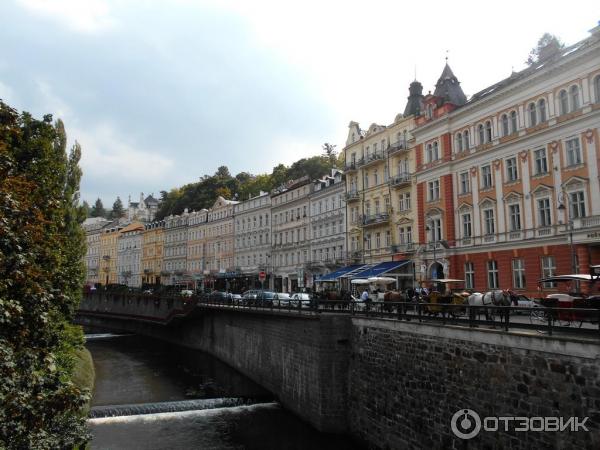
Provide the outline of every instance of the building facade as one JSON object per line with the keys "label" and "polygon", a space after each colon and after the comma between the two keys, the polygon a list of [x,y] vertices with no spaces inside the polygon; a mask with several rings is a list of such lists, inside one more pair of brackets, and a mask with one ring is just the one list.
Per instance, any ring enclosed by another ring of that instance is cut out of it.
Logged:
{"label": "building facade", "polygon": [[161,274],[163,267],[164,225],[164,221],[155,221],[150,223],[145,223],[142,238],[142,259],[141,263],[142,273],[142,285],[161,285]]}
{"label": "building facade", "polygon": [[175,216],[172,215],[164,219],[165,225],[164,231],[163,258],[163,270],[161,280],[165,285],[178,285],[187,284],[187,234],[188,218],[189,214],[186,208],[183,214]]}
{"label": "building facade", "polygon": [[434,93],[424,99],[425,114],[417,119],[417,127],[413,132],[416,142],[419,241],[427,243],[418,263],[422,279],[450,277],[464,279],[467,288],[482,291],[499,288],[510,289],[530,295],[538,295],[538,281],[541,277],[561,273],[589,272],[590,263],[600,264],[600,191],[599,178],[600,154],[599,137],[600,115],[600,32],[597,26],[589,38],[570,47],[550,59],[536,64],[472,96],[468,102],[458,95],[447,96],[449,84],[455,93],[459,83],[447,65]]}
{"label": "building facade", "polygon": [[423,97],[421,84],[415,81],[410,85],[408,101],[403,114],[398,114],[394,122],[388,126],[372,124],[365,133],[355,121],[350,123],[347,141],[344,149],[345,159],[348,243],[348,250],[353,262],[372,263],[411,258],[415,248],[415,233],[417,222],[415,203],[414,172],[416,168],[412,131],[415,125],[415,117],[421,113]]}
{"label": "building facade", "polygon": [[203,209],[199,211],[192,211],[189,216],[188,220],[187,255],[187,271],[193,281],[195,289],[203,288],[203,281],[205,277],[206,265],[206,260],[205,256],[206,250],[206,241],[208,213],[208,209]]}
{"label": "building facade", "polygon": [[271,193],[272,215],[272,231],[271,266],[269,271],[274,276],[270,287],[279,292],[291,292],[304,288],[307,281],[305,266],[309,260],[310,240],[309,196],[313,188],[311,180],[306,176],[291,182]]}
{"label": "building facade", "polygon": [[[261,191],[259,195],[234,205],[235,235],[234,247],[236,271],[242,275],[242,289],[252,289],[261,287],[258,277],[260,271],[265,271],[270,264],[271,250],[271,196],[267,193]],[[270,279],[265,279],[265,286],[269,286]]]}
{"label": "building facade", "polygon": [[142,283],[141,258],[142,260],[142,248],[144,225],[139,222],[133,222],[122,229],[118,239],[117,266],[118,282],[127,286],[137,288],[141,287]]}
{"label": "building facade", "polygon": [[118,239],[123,226],[119,225],[118,221],[114,221],[104,227],[100,236],[100,253],[101,257],[100,266],[100,283],[105,285],[118,283],[117,265],[118,245]]}
{"label": "building facade", "polygon": [[111,222],[102,218],[93,218],[85,220],[82,226],[86,235],[86,254],[84,258],[84,262],[86,269],[86,285],[93,286],[101,282],[101,261],[102,261],[100,240],[103,228]]}
{"label": "building facade", "polygon": [[207,214],[206,237],[206,250],[205,257],[206,269],[210,274],[212,287],[220,288],[230,290],[231,284],[238,275],[235,270],[234,257],[234,217],[233,219],[234,206],[239,202],[225,199],[221,196],[219,196]]}
{"label": "building facade", "polygon": [[331,174],[314,181],[312,192],[309,196],[310,228],[310,250],[309,254],[310,260],[306,263],[308,275],[306,287],[312,288],[315,279],[342,266],[347,262],[346,239],[346,191],[345,178],[343,172],[333,168]]}

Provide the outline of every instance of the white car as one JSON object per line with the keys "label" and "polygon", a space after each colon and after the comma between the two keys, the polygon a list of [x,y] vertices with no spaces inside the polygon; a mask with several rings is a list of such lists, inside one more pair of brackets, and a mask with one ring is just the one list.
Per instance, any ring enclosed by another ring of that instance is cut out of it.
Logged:
{"label": "white car", "polygon": [[306,293],[293,293],[291,296],[291,306],[296,307],[300,305],[303,307],[309,307],[311,303],[311,298],[310,294]]}

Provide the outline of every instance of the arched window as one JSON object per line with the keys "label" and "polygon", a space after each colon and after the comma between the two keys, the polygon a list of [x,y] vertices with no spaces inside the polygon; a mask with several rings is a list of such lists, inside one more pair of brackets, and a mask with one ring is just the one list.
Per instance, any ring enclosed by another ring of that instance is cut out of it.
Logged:
{"label": "arched window", "polygon": [[600,103],[600,75],[599,75],[594,78],[593,86],[594,84],[595,97],[595,101],[596,103]]}
{"label": "arched window", "polygon": [[509,133],[509,127],[508,116],[505,114],[504,113],[501,117],[502,130],[502,134],[503,136],[507,136]]}
{"label": "arched window", "polygon": [[539,119],[540,123],[542,123],[546,121],[546,106],[545,99],[541,98],[538,102],[537,108],[538,106]]}
{"label": "arched window", "polygon": [[570,87],[571,107],[571,111],[574,111],[580,108],[579,94],[579,90],[578,86],[574,85]]}
{"label": "arched window", "polygon": [[516,111],[511,111],[510,115],[511,125],[511,133],[516,133],[518,129],[517,119],[517,115]]}
{"label": "arched window", "polygon": [[482,124],[481,123],[478,127],[478,131],[479,143],[480,145],[484,144],[484,128]]}
{"label": "arched window", "polygon": [[565,90],[561,90],[559,94],[559,115],[563,115],[568,113],[568,100],[567,93]]}
{"label": "arched window", "polygon": [[439,158],[438,143],[437,141],[433,143],[433,160],[438,160]]}
{"label": "arched window", "polygon": [[529,104],[528,108],[529,116],[530,126],[535,126],[537,123],[537,117],[536,106],[533,102]]}
{"label": "arched window", "polygon": [[491,142],[492,140],[492,128],[491,121],[487,121],[485,125],[486,129],[486,142]]}
{"label": "arched window", "polygon": [[466,150],[470,149],[469,148],[469,131],[467,130],[465,130],[463,134],[464,148]]}
{"label": "arched window", "polygon": [[462,133],[458,132],[460,133],[457,133],[456,138],[457,150],[458,152],[462,152],[463,150],[463,144]]}
{"label": "arched window", "polygon": [[430,144],[428,144],[426,148],[426,156],[427,162],[431,162],[433,160],[432,145]]}

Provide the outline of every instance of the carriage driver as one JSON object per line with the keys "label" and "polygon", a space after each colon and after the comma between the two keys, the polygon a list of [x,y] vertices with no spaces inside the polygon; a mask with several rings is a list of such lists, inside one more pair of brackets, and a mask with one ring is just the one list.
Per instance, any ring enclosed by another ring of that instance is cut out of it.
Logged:
{"label": "carriage driver", "polygon": [[369,295],[368,288],[365,288],[362,293],[360,299],[361,297],[361,301],[369,301]]}

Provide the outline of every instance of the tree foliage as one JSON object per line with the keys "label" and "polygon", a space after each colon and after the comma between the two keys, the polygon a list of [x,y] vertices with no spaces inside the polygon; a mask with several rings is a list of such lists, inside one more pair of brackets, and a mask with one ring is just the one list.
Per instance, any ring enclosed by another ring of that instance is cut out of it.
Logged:
{"label": "tree foliage", "polygon": [[158,219],[171,215],[181,214],[186,207],[190,210],[198,210],[211,207],[219,195],[227,199],[244,200],[257,195],[262,191],[267,192],[286,183],[287,181],[300,178],[304,176],[314,179],[330,173],[331,168],[341,168],[344,162],[337,157],[334,145],[324,144],[322,155],[299,159],[288,167],[283,164],[276,165],[270,174],[253,175],[247,172],[241,172],[234,176],[231,175],[229,169],[225,166],[219,167],[213,176],[205,175],[198,182],[185,185],[180,188],[173,189],[169,192],[161,191],[161,204],[157,214]]}
{"label": "tree foliage", "polygon": [[545,33],[538,41],[537,46],[530,51],[526,64],[531,65],[537,62],[541,62],[546,60],[559,53],[564,47],[564,43],[562,43],[558,37],[549,33]]}
{"label": "tree foliage", "polygon": [[103,205],[102,200],[98,198],[95,203],[91,210],[91,214],[90,212],[91,217],[104,217],[106,216],[106,212]]}
{"label": "tree foliage", "polygon": [[77,206],[81,171],[78,164],[82,151],[77,143],[67,155],[66,136],[62,122],[53,123],[49,115],[38,121],[26,113],[19,113],[0,101],[0,380],[0,448],[31,449],[68,448],[86,439],[85,420],[78,412],[90,393],[81,392],[71,381],[73,363],[70,349],[82,344],[81,330],[68,324],[80,299],[84,270],[82,263],[85,241],[80,224],[84,217],[84,210]]}
{"label": "tree foliage", "polygon": [[112,207],[111,218],[116,219],[122,218],[125,214],[125,213],[122,201],[121,201],[120,197],[117,197]]}

